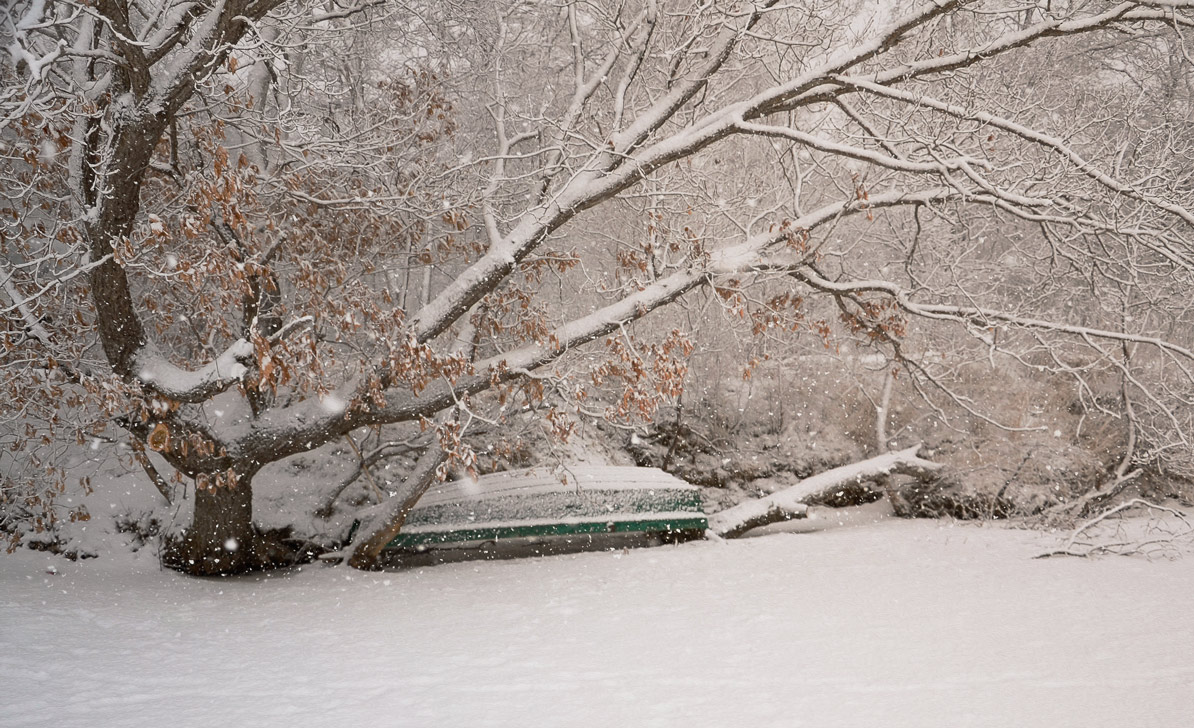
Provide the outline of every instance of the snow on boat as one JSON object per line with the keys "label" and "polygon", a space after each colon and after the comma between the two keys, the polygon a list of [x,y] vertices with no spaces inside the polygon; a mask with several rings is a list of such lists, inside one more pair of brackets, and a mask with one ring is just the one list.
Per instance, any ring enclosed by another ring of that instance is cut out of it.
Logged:
{"label": "snow on boat", "polygon": [[698,489],[656,468],[583,466],[564,469],[567,482],[562,484],[560,475],[545,467],[495,473],[470,481],[447,482],[429,490],[409,516],[401,532],[386,548],[410,551],[446,546],[475,546],[493,541],[521,539],[525,541],[550,540],[602,544],[613,534],[646,535],[650,540],[679,541],[701,537],[708,526]]}

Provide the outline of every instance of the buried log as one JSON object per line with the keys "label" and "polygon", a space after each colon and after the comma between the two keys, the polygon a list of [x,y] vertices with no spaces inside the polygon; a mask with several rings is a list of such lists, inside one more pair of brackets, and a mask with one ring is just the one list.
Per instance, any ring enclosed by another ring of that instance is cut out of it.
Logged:
{"label": "buried log", "polygon": [[745,502],[709,516],[709,530],[715,535],[724,538],[735,538],[754,528],[771,523],[802,517],[808,512],[805,501],[841,486],[899,473],[925,479],[940,470],[944,466],[917,456],[920,446],[916,445],[907,449],[885,453],[868,459],[829,470],[805,479],[795,485],[765,497]]}

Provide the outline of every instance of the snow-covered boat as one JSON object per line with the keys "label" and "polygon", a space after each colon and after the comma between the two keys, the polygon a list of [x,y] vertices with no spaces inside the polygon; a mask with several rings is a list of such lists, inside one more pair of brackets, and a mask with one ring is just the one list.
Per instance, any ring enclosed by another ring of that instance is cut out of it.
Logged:
{"label": "snow-covered boat", "polygon": [[583,545],[589,542],[605,542],[610,534],[639,534],[657,540],[678,541],[701,537],[708,525],[698,489],[656,468],[572,466],[561,472],[544,467],[485,475],[474,481],[456,481],[433,487],[410,514],[402,531],[386,548],[410,551],[445,546],[473,546],[499,540],[552,540]]}

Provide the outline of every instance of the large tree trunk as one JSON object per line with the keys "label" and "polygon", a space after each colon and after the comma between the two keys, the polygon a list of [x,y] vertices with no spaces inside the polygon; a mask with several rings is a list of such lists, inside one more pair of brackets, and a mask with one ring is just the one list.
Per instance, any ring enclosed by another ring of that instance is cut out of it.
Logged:
{"label": "large tree trunk", "polygon": [[724,538],[736,537],[758,526],[804,516],[808,508],[804,502],[812,497],[847,484],[876,479],[897,473],[923,478],[928,477],[941,468],[940,464],[920,458],[917,454],[920,445],[903,450],[885,453],[866,460],[832,469],[805,479],[795,485],[766,497],[745,502],[715,514],[709,518],[709,528],[715,534]]}
{"label": "large tree trunk", "polygon": [[256,557],[256,532],[252,522],[252,495],[251,476],[240,476],[236,484],[196,488],[192,525],[179,537],[167,545],[162,561],[168,566],[191,575],[209,576],[242,573],[259,566]]}

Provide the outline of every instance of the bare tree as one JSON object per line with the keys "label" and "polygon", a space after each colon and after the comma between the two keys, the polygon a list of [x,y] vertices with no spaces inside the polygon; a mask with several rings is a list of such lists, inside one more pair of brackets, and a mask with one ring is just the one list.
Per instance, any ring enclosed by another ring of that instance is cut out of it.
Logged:
{"label": "bare tree", "polygon": [[[1081,372],[1063,356],[1071,344],[1117,369],[1183,443],[1193,359],[1181,296],[1191,273],[1190,147],[1184,129],[1132,106],[1162,85],[1188,111],[1190,2],[906,3],[519,3],[472,6],[243,0],[200,2],[17,0],[4,13],[5,44],[13,58],[0,104],[5,162],[4,327],[13,402],[48,382],[115,420],[196,487],[194,523],[172,547],[171,563],[190,573],[230,573],[258,564],[251,510],[253,477],[263,466],[368,427],[418,422],[435,434],[404,484],[360,531],[351,562],[367,568],[426,488],[453,462],[469,467],[462,431],[476,418],[499,422],[513,396],[540,406],[550,428],[566,436],[569,412],[587,410],[592,388],[617,383],[608,416],[643,414],[680,391],[690,339],[681,329],[641,338],[632,323],[684,297],[701,296],[760,328],[828,335],[832,327],[884,347],[929,396],[970,407],[901,347],[911,320],[935,323],[1019,356],[1035,348],[1053,358],[1025,363]],[[1002,261],[1031,284],[1060,280],[1037,291],[993,285],[983,268]],[[831,302],[837,318],[810,315],[815,297]],[[1082,57],[1108,58],[1107,70],[1058,61]],[[1124,358],[1123,345],[1151,352]]]}

